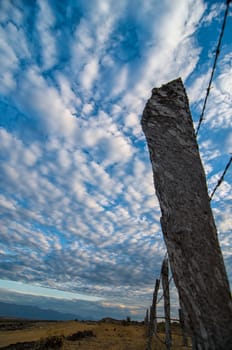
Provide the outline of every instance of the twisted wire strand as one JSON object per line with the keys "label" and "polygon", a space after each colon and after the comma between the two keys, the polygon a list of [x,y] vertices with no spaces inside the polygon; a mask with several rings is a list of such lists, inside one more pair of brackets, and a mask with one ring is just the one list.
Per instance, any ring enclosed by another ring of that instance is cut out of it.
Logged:
{"label": "twisted wire strand", "polygon": [[232,161],[232,156],[231,156],[227,164],[226,165],[224,170],[221,176],[212,192],[210,196],[209,195],[209,200],[211,201],[216,191],[219,187],[223,181],[226,174],[229,169],[230,166]]}
{"label": "twisted wire strand", "polygon": [[224,33],[224,32],[229,11],[229,6],[232,0],[227,0],[226,3],[226,8],[223,21],[221,30],[217,46],[216,51],[215,57],[211,74],[208,86],[206,92],[206,94],[202,110],[199,120],[198,125],[196,131],[196,136],[198,135],[202,122],[204,118],[204,114],[205,112],[206,106],[210,91],[212,82],[216,67],[218,58],[220,53],[221,44]]}

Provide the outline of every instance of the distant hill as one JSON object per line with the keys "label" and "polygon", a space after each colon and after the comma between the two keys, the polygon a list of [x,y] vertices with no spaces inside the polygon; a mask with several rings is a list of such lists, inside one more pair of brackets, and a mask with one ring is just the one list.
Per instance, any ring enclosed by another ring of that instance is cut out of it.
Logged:
{"label": "distant hill", "polygon": [[101,318],[101,322],[107,323],[120,324],[122,323],[122,320],[115,319],[110,317],[106,317],[102,319]]}
{"label": "distant hill", "polygon": [[12,304],[8,303],[0,302],[0,317],[7,317],[22,318],[40,320],[65,320],[82,319],[80,316],[72,314],[65,313],[61,313],[57,311],[53,310],[45,309],[40,309],[39,307],[22,305]]}

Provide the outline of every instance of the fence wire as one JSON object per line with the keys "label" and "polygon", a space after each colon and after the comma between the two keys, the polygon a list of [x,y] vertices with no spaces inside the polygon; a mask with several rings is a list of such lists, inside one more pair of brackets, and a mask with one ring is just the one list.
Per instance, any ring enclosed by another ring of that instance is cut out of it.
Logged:
{"label": "fence wire", "polygon": [[172,276],[169,278],[168,285],[166,288],[166,290],[163,290],[163,292],[159,299],[157,300],[156,304],[157,306],[164,297],[164,293],[170,285],[171,282],[173,278],[173,276]]}
{"label": "fence wire", "polygon": [[[158,335],[158,330],[157,332],[153,332],[152,336],[153,336],[161,343],[167,348],[168,348],[168,346],[162,338]],[[187,348],[192,349],[192,346],[188,345],[178,345],[180,349],[181,348]],[[177,336],[182,337],[182,334],[175,332],[172,331],[172,336]],[[171,319],[173,318],[170,319],[171,321],[180,322],[179,319]],[[161,317],[156,317],[156,319],[159,319],[163,317]],[[174,342],[171,346],[172,349],[172,346],[175,346]],[[162,318],[165,319],[165,317]],[[172,341],[173,343],[173,338]]]}
{"label": "fence wire", "polygon": [[227,0],[226,3],[226,7],[224,17],[220,34],[217,46],[212,70],[208,86],[206,92],[206,94],[202,110],[199,120],[198,125],[196,131],[196,136],[197,136],[203,120],[207,102],[209,95],[213,78],[215,71],[217,63],[218,57],[219,57],[222,40],[223,37],[227,19],[229,11],[229,6],[232,0]]}
{"label": "fence wire", "polygon": [[232,157],[231,155],[230,159],[226,165],[224,170],[221,176],[212,192],[209,198],[210,202],[211,201],[216,191],[219,187],[223,181],[226,174],[229,169],[230,166],[232,161]]}

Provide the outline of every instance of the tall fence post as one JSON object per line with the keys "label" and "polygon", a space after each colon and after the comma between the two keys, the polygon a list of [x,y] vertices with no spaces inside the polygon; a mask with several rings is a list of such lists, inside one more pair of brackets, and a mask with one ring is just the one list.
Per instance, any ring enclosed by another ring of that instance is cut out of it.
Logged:
{"label": "tall fence post", "polygon": [[144,110],[142,120],[142,126],[148,145],[153,171],[155,187],[162,213],[161,224],[174,280],[176,286],[189,320],[189,327],[197,345],[197,349],[206,350],[226,350],[231,349],[232,339],[232,302],[229,285],[215,225],[210,205],[204,170],[201,161],[186,93],[182,82],[180,78],[160,87],[152,90],[152,96],[148,101]]}
{"label": "tall fence post", "polygon": [[152,327],[153,311],[152,305],[150,308],[150,317],[148,327],[147,342],[146,350],[151,350],[152,348],[152,334],[153,336]]}
{"label": "tall fence post", "polygon": [[170,311],[170,302],[169,283],[169,274],[168,259],[164,259],[163,261],[161,273],[162,279],[163,292],[164,300],[164,305],[165,325],[165,342],[167,350],[171,349],[172,342],[171,335],[171,330]]}
{"label": "tall fence post", "polygon": [[157,314],[156,310],[157,298],[159,289],[160,281],[159,279],[156,279],[155,288],[154,288],[152,304],[150,308],[150,318],[148,335],[147,348],[147,350],[151,350],[152,343],[152,339],[154,332],[156,335],[157,331]]}
{"label": "tall fence post", "polygon": [[156,279],[155,287],[153,295],[153,300],[152,304],[153,312],[153,331],[156,335],[157,333],[157,300],[160,283],[160,280],[158,279]]}
{"label": "tall fence post", "polygon": [[144,320],[144,324],[146,331],[146,332],[148,336],[149,322],[149,311],[147,308],[146,313]]}

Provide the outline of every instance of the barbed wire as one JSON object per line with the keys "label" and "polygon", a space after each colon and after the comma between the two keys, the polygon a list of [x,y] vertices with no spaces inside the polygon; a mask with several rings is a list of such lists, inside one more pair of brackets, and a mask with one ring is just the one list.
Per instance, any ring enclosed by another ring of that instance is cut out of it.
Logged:
{"label": "barbed wire", "polygon": [[157,333],[154,333],[155,337],[164,345],[166,346],[166,343],[159,337]]}
{"label": "barbed wire", "polygon": [[[165,316],[155,316],[155,318],[153,314],[153,317],[150,316],[150,321],[148,321],[148,328],[149,326],[148,335],[148,345],[146,349],[151,349],[152,336],[153,337],[154,335],[156,339],[166,347],[166,349],[169,349],[171,347],[158,335],[158,331],[155,332],[151,330],[151,322],[154,322],[154,320],[162,319],[164,321],[168,320],[174,322],[178,322],[180,325],[180,319],[168,317],[164,315]],[[168,283],[165,289],[163,289],[163,292],[156,303],[152,304],[152,307],[156,307],[164,297],[164,295],[167,289],[168,289],[173,278],[173,276],[172,274],[168,281]],[[168,262],[168,253],[167,250],[164,256],[163,261],[163,263],[166,258]],[[172,335],[176,335],[181,336],[181,334],[173,332],[172,331]],[[161,279],[162,272],[163,268],[161,268],[161,270],[159,280]],[[192,347],[186,346],[184,347],[190,348]],[[181,348],[185,346],[180,346]]]}
{"label": "barbed wire", "polygon": [[209,195],[209,200],[211,201],[216,191],[223,181],[226,174],[231,164],[232,160],[232,156],[231,155],[230,159],[226,165],[224,170],[221,176],[212,192],[210,196]]}
{"label": "barbed wire", "polygon": [[[167,349],[167,345],[163,339],[162,340],[160,336],[158,336],[158,332],[154,332],[153,335],[154,336],[159,340],[157,341],[159,341],[164,345],[166,346]],[[179,345],[179,348],[184,347],[184,348],[188,348],[192,349],[192,346],[184,345]],[[172,331],[172,335],[181,336],[181,334],[177,333],[174,332],[174,334]]]}
{"label": "barbed wire", "polygon": [[164,298],[164,293],[170,285],[171,282],[173,278],[173,277],[172,275],[169,279],[168,284],[165,290],[163,290],[163,292],[159,299],[157,300],[156,305],[158,305],[160,301]]}
{"label": "barbed wire", "polygon": [[199,120],[198,125],[196,131],[196,136],[197,136],[203,120],[207,102],[209,95],[213,78],[217,63],[218,58],[220,53],[221,44],[224,33],[225,28],[229,10],[229,6],[232,0],[227,0],[226,3],[226,8],[225,12],[222,26],[218,42],[212,70],[208,86],[206,92],[206,94],[202,110]]}
{"label": "barbed wire", "polygon": [[[169,317],[170,321],[176,322],[180,322],[180,319],[176,318],[170,318]],[[156,316],[155,319],[160,319],[164,320],[168,317],[162,316]]]}

